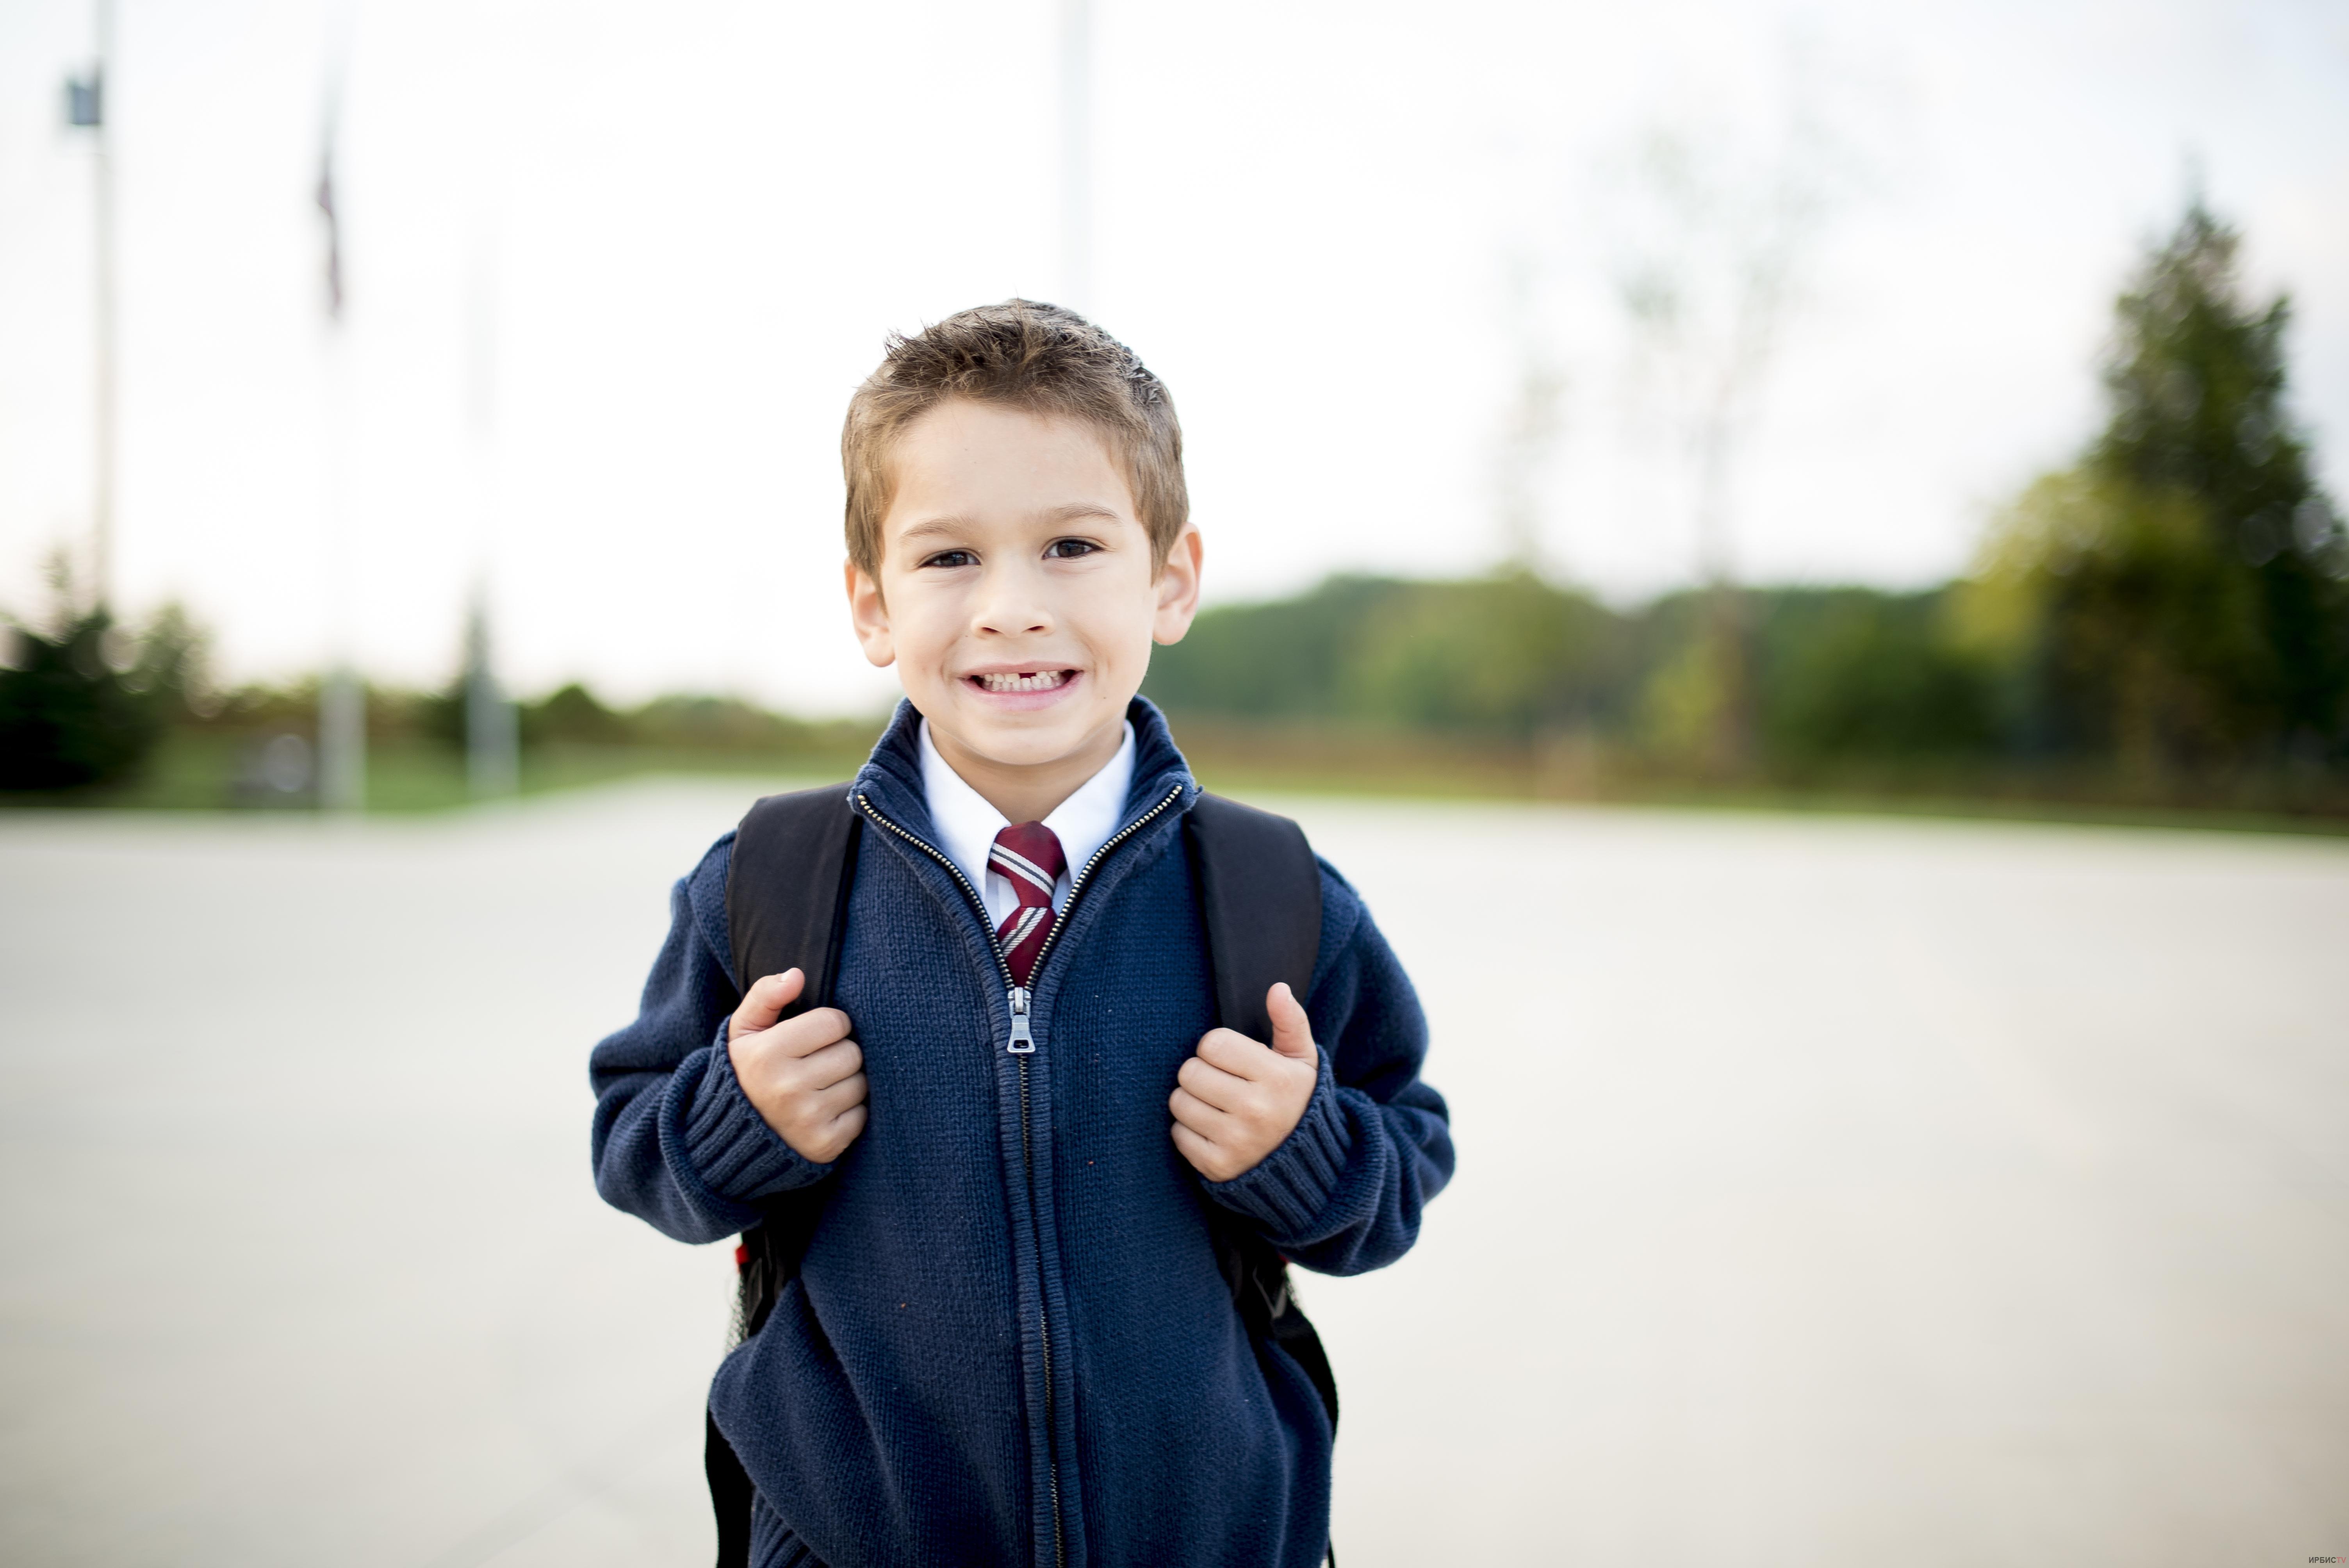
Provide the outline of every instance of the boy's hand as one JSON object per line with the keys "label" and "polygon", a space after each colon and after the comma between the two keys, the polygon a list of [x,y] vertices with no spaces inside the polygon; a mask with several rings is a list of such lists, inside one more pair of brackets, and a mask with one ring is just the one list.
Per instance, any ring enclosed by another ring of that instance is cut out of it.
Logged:
{"label": "boy's hand", "polygon": [[1171,1134],[1179,1151],[1206,1179],[1227,1181],[1255,1167],[1293,1131],[1311,1099],[1319,1071],[1319,1055],[1306,1014],[1286,984],[1276,984],[1266,1000],[1274,1036],[1269,1047],[1227,1028],[1215,1028],[1202,1037],[1195,1055],[1183,1064],[1170,1104],[1174,1121]]}
{"label": "boy's hand", "polygon": [[728,1050],[738,1082],[771,1129],[803,1158],[821,1164],[837,1159],[865,1126],[867,1086],[859,1046],[847,1037],[851,1025],[846,1014],[836,1008],[816,1008],[778,1024],[781,1010],[799,995],[805,981],[802,970],[795,968],[757,980],[730,1018]]}

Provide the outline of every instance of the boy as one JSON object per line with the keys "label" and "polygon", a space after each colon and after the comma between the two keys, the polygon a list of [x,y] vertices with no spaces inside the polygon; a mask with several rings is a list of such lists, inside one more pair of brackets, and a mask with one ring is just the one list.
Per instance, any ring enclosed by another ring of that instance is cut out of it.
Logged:
{"label": "boy", "polygon": [[1393,1262],[1454,1167],[1444,1102],[1418,1079],[1425,1027],[1413,988],[1349,884],[1322,865],[1319,951],[1304,995],[1272,986],[1268,1041],[1216,1027],[1215,984],[1181,825],[1200,795],[1154,707],[1136,696],[1153,643],[1179,640],[1197,606],[1202,546],[1188,520],[1178,423],[1164,388],[1126,348],[1071,312],[1020,300],[964,312],[890,346],[852,402],[843,434],[851,618],[867,657],[897,667],[906,699],[838,809],[858,813],[831,1006],[789,1015],[805,974],[737,974],[735,833],[722,838],[672,893],[673,923],[634,1022],[595,1047],[594,1159],[601,1194],[679,1240],[703,1243],[768,1222],[800,1238],[771,1310],[716,1375],[709,1415],[750,1483],[750,1564],[1310,1565],[1326,1554],[1333,1417],[1310,1370],[1237,1300],[1218,1238],[1234,1231],[1308,1267],[1346,1274]]}

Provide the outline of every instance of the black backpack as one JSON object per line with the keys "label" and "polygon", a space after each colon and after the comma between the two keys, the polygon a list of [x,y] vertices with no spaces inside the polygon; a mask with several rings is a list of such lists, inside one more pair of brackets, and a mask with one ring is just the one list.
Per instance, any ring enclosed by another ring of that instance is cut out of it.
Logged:
{"label": "black backpack", "polygon": [[[1274,983],[1286,980],[1301,1001],[1308,994],[1319,950],[1321,910],[1319,864],[1300,828],[1293,820],[1204,793],[1184,819],[1184,841],[1205,929],[1218,1022],[1260,1041],[1272,1037],[1264,995]],[[735,975],[747,979],[800,967],[810,979],[785,1016],[832,1001],[864,821],[843,784],[763,798],[741,820],[732,850],[726,895]],[[1284,1259],[1244,1221],[1212,1209],[1218,1263],[1250,1332],[1290,1354],[1311,1379],[1334,1429],[1340,1407],[1333,1375],[1317,1333],[1292,1298]],[[740,1238],[737,1326],[741,1336],[756,1334],[796,1266],[823,1206],[820,1190],[785,1195],[769,1205],[767,1219]],[[706,1418],[705,1468],[717,1516],[719,1568],[747,1568],[753,1486],[712,1418]]]}

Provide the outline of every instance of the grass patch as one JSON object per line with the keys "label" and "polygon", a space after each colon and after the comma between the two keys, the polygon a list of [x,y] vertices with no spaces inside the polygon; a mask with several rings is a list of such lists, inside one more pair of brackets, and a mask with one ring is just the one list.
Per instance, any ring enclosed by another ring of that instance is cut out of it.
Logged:
{"label": "grass patch", "polygon": [[[268,738],[185,729],[167,737],[139,776],[119,785],[67,792],[0,794],[0,804],[26,807],[165,810],[308,810],[314,803],[309,792],[280,793],[262,781],[258,752]],[[542,794],[655,774],[847,779],[862,762],[865,754],[712,748],[549,743],[524,750],[519,779],[523,795]],[[367,810],[373,813],[414,813],[450,810],[473,803],[462,755],[450,747],[429,740],[399,738],[371,740],[367,756]]]}
{"label": "grass patch", "polygon": [[1531,744],[1449,738],[1375,727],[1177,718],[1174,727],[1202,784],[1214,789],[1449,799],[1543,800],[1700,810],[1882,816],[2349,836],[2349,798],[2316,789],[2279,801],[2266,782],[2255,779],[2240,798],[2176,799],[2101,771],[2002,769],[1972,764],[1859,769],[1794,779],[1710,782],[1643,769],[1636,758],[1584,740],[1554,738]]}
{"label": "grass patch", "polygon": [[[1433,799],[1548,800],[1719,810],[1864,815],[2349,836],[2349,801],[2323,800],[2294,810],[2242,799],[2196,802],[2126,798],[2109,778],[1953,768],[1779,780],[1711,783],[1642,773],[1619,755],[1576,741],[1518,744],[1372,727],[1278,721],[1264,723],[1190,717],[1174,720],[1176,734],[1203,784],[1218,790]],[[5,805],[160,810],[311,810],[307,795],[279,795],[260,783],[259,754],[268,736],[185,728],[166,738],[138,779],[117,786],[63,793],[0,795]],[[864,760],[864,748],[544,742],[523,752],[521,790],[529,797],[658,774],[756,779],[849,779]],[[461,753],[444,743],[415,738],[376,738],[368,749],[367,810],[386,814],[433,812],[472,804]]]}

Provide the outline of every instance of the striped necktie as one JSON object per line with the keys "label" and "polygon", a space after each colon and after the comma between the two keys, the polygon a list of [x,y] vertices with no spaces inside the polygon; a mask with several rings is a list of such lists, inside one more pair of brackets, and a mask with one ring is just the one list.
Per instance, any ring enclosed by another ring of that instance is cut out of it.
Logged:
{"label": "striped necktie", "polygon": [[989,869],[1007,879],[1019,903],[1002,923],[997,934],[1016,983],[1026,987],[1051,924],[1053,890],[1065,867],[1065,857],[1056,834],[1039,821],[1009,825],[997,834],[989,853]]}

